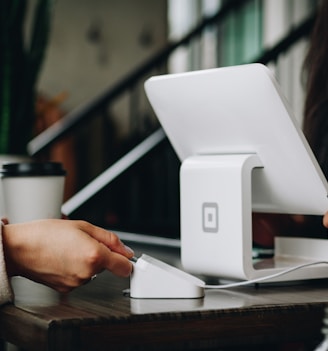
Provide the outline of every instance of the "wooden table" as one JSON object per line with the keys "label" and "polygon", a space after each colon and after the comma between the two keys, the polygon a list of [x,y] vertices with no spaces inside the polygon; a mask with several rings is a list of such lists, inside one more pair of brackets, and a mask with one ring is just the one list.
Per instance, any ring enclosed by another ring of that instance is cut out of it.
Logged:
{"label": "wooden table", "polygon": [[117,278],[105,271],[93,281],[65,297],[53,296],[38,299],[34,293],[32,297],[17,301],[15,305],[5,305],[0,310],[0,337],[9,342],[29,350],[147,350],[277,350],[276,345],[288,342],[303,342],[314,345],[320,341],[323,312],[324,307],[328,299],[328,280],[314,281],[301,284],[279,285],[262,285],[257,288],[253,286],[237,288],[230,290],[208,290],[204,299],[186,300],[137,300],[124,296],[122,291],[129,287],[129,280]]}

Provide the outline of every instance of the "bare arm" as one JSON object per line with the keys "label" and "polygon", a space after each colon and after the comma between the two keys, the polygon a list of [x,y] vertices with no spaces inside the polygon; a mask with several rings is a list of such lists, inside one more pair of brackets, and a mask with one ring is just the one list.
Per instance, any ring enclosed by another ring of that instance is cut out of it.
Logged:
{"label": "bare arm", "polygon": [[49,286],[60,292],[67,292],[89,280],[94,275],[106,269],[119,276],[126,277],[131,273],[132,265],[129,260],[133,255],[133,251],[124,245],[115,234],[84,221],[55,220],[42,220],[19,224],[8,224],[3,227],[3,247],[8,276],[20,275]]}

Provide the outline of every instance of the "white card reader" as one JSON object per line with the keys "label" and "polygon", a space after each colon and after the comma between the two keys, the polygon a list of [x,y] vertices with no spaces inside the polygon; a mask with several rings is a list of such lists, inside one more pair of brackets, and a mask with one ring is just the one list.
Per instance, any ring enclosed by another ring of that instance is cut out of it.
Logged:
{"label": "white card reader", "polygon": [[144,254],[132,265],[134,265],[130,280],[130,297],[135,298],[202,298],[204,294],[205,283],[201,280],[179,269],[154,258],[145,254]]}

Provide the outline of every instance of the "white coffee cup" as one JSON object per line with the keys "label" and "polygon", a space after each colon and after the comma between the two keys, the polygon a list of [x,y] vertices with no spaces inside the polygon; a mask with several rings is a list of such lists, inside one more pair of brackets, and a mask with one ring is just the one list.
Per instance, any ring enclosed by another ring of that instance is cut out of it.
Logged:
{"label": "white coffee cup", "polygon": [[[18,163],[4,163],[0,172],[5,216],[11,224],[25,222],[40,219],[61,218],[61,208],[63,200],[65,178],[66,172],[62,167],[61,163],[51,162],[22,162]],[[60,296],[56,291],[44,285],[35,282],[23,277],[17,276],[12,278],[11,282],[15,297],[15,303],[51,305],[58,303]]]}
{"label": "white coffee cup", "polygon": [[3,194],[5,216],[9,221],[9,223],[19,223],[38,219],[61,218],[61,209],[63,198],[66,172],[63,168],[61,163],[55,162],[23,162],[19,163],[4,163],[0,172],[1,176],[1,183]]}

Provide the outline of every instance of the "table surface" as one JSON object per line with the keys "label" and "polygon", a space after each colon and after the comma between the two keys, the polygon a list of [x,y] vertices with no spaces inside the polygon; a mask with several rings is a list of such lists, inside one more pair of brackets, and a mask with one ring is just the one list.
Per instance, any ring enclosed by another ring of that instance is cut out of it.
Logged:
{"label": "table surface", "polygon": [[129,287],[129,279],[116,278],[108,272],[102,272],[95,280],[65,296],[61,296],[51,291],[42,292],[38,287],[28,292],[25,288],[21,297],[18,292],[15,305],[8,304],[0,309],[0,335],[4,340],[29,350],[173,350],[197,350],[235,347],[246,350],[246,345],[272,345],[289,341],[311,342],[320,341],[324,307],[328,300],[328,280],[310,281],[302,283],[248,286],[225,290],[208,290],[203,299],[132,299],[122,292]]}

